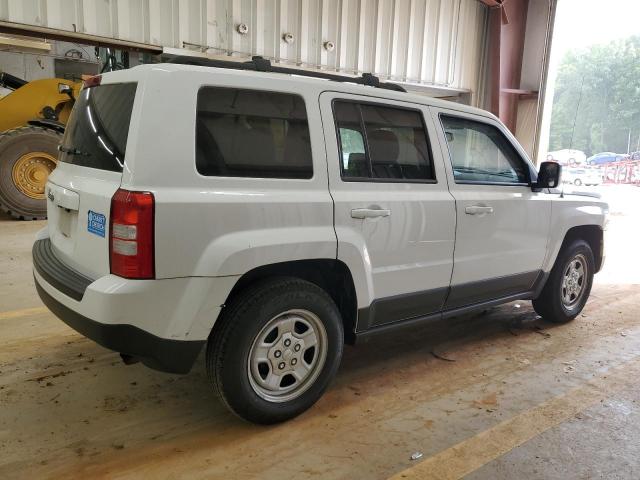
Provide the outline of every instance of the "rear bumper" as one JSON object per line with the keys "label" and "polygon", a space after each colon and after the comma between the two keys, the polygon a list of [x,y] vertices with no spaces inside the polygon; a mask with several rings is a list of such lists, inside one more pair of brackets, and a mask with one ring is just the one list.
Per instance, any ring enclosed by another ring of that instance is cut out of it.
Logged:
{"label": "rear bumper", "polygon": [[76,331],[104,347],[120,353],[127,354],[138,358],[147,366],[154,369],[170,373],[188,373],[193,365],[205,342],[204,340],[198,341],[171,340],[158,337],[134,326],[125,324],[111,325],[99,323],[88,318],[67,307],[45,291],[36,278],[36,289],[43,303],[59,318]]}
{"label": "rear bumper", "polygon": [[33,265],[42,278],[58,290],[77,301],[81,301],[87,288],[93,281],[76,272],[62,263],[53,253],[51,243],[48,237],[35,242],[32,249]]}
{"label": "rear bumper", "polygon": [[109,349],[138,358],[146,365],[157,370],[175,373],[188,373],[206,341],[230,290],[237,279],[233,277],[196,277],[150,280],[131,280],[108,274],[94,280],[83,277],[58,259],[48,237],[37,240],[33,247],[34,277],[39,296],[48,308],[63,321],[80,333]]}

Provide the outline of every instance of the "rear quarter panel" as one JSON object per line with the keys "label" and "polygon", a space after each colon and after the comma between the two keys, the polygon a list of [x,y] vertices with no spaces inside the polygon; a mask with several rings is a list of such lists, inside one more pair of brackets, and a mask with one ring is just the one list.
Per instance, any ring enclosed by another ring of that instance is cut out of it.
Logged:
{"label": "rear quarter panel", "polygon": [[[188,67],[184,71],[175,66],[168,70],[158,66],[147,76],[142,93],[145,118],[130,135],[133,139],[127,168],[123,176],[123,187],[135,190],[147,190],[154,193],[156,204],[155,224],[156,278],[240,275],[258,266],[290,260],[328,258],[336,258],[336,239],[333,227],[333,205],[328,189],[326,160],[321,123],[317,107],[319,90],[288,80],[277,74],[272,78],[260,78],[249,75],[240,76],[217,69]],[[197,94],[200,87],[214,86],[265,90],[300,94],[306,103],[313,158],[313,177],[307,180],[218,177],[204,177],[197,172],[195,161],[195,138]]]}

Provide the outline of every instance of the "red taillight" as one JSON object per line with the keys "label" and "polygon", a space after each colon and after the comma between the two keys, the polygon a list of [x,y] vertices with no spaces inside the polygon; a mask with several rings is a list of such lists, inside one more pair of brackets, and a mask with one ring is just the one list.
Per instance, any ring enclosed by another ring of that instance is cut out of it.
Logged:
{"label": "red taillight", "polygon": [[83,82],[83,88],[88,88],[96,86],[99,86],[101,82],[101,75],[97,75],[86,78]]}
{"label": "red taillight", "polygon": [[118,189],[111,200],[110,228],[110,257],[111,273],[123,277],[133,279],[151,279],[155,277],[154,260],[154,195],[150,192],[141,192]]}

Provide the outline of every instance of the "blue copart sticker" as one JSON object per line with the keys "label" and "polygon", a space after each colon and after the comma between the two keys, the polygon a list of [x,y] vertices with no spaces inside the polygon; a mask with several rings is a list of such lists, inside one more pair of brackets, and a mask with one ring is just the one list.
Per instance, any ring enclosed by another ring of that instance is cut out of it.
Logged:
{"label": "blue copart sticker", "polygon": [[89,232],[102,237],[105,237],[105,233],[106,219],[105,215],[88,210],[88,220],[87,229]]}

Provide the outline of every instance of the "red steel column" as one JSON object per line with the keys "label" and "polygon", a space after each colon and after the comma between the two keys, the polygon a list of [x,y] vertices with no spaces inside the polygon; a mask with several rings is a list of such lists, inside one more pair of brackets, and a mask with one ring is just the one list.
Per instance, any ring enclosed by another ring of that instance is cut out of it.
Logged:
{"label": "red steel column", "polygon": [[529,0],[479,0],[489,6],[488,44],[489,54],[489,79],[488,86],[490,99],[489,109],[502,120],[511,131],[515,132],[519,99],[518,94],[512,91],[520,89],[520,85]]}

